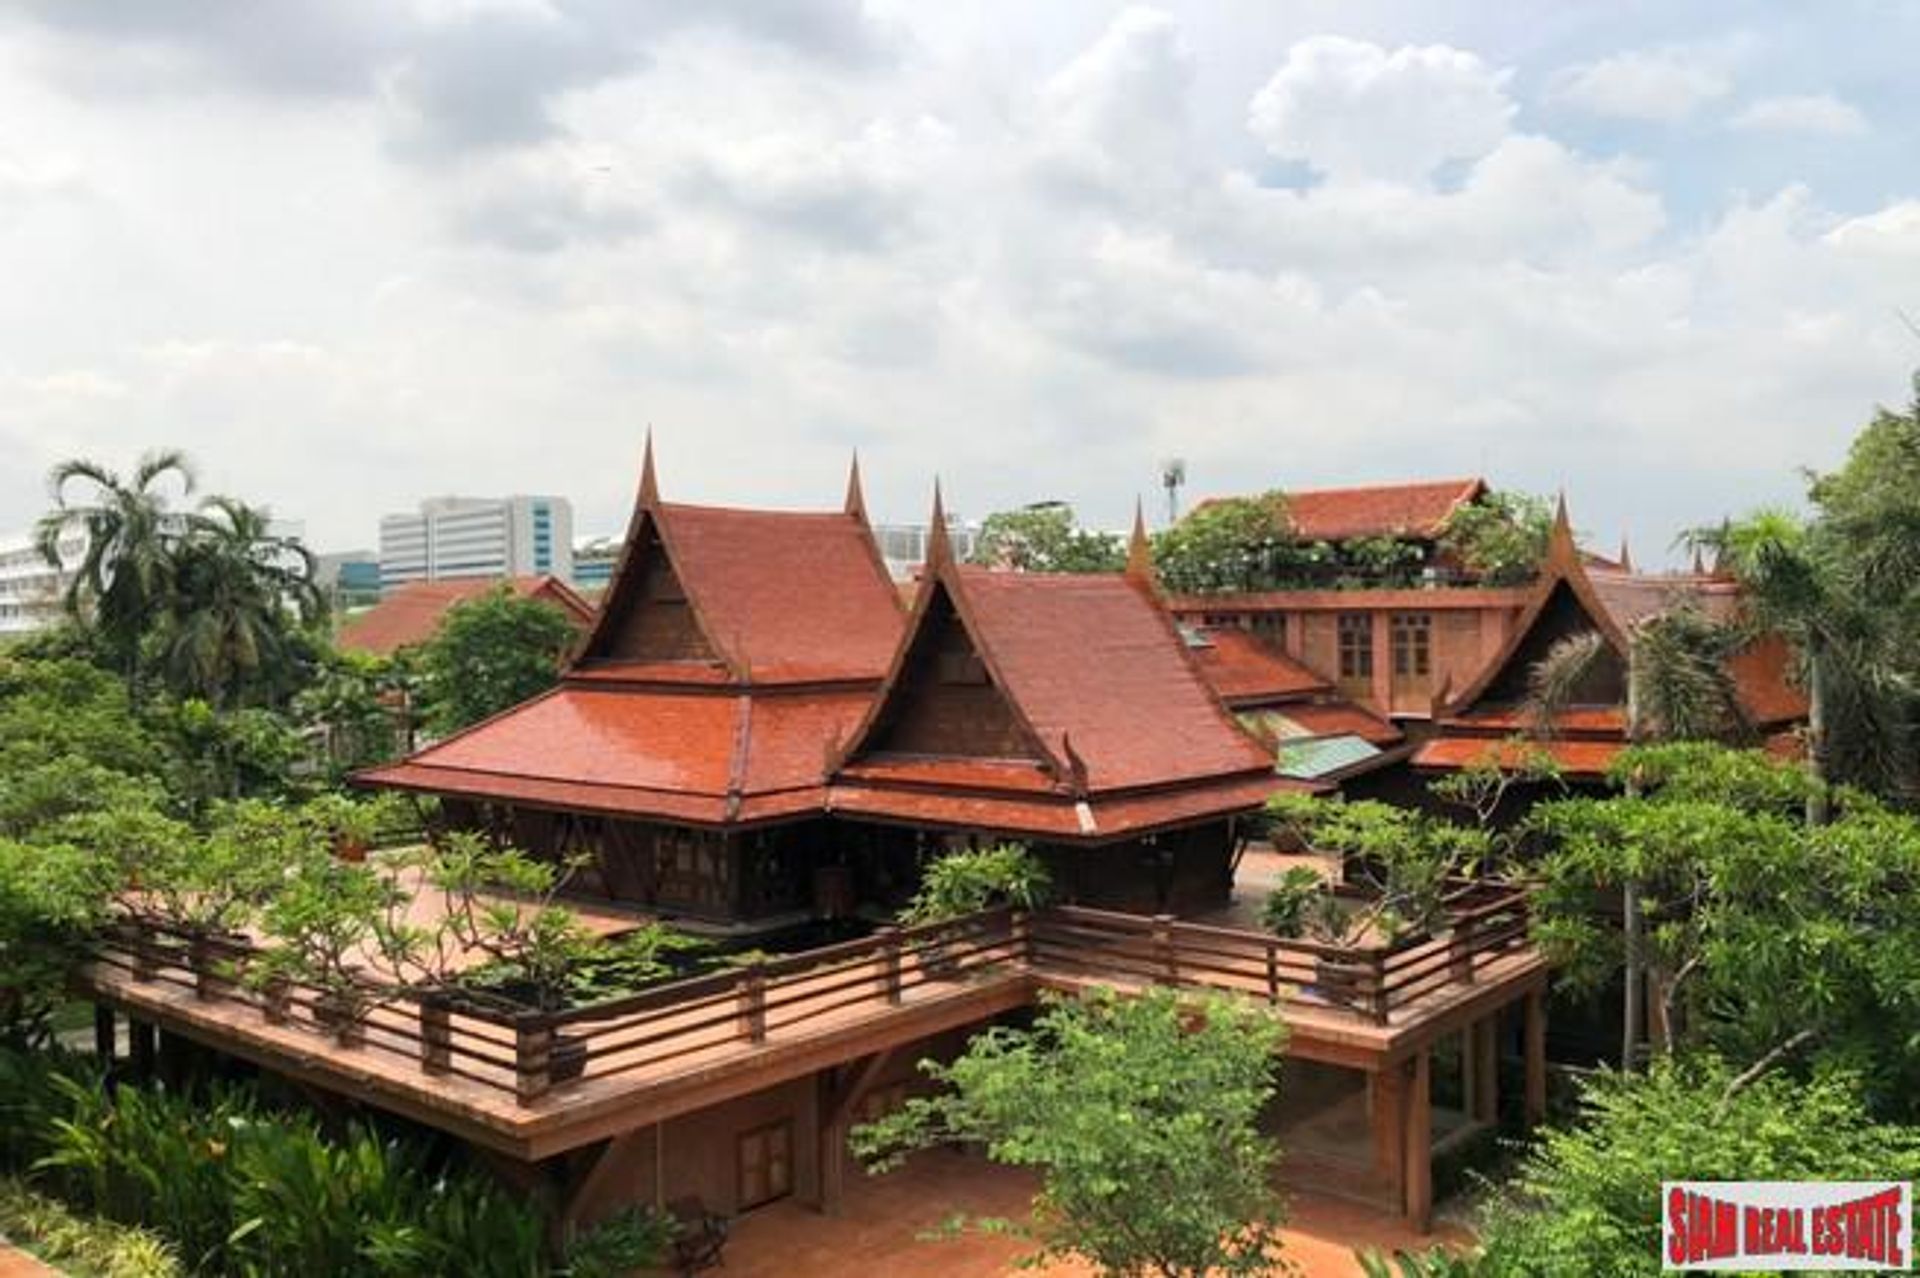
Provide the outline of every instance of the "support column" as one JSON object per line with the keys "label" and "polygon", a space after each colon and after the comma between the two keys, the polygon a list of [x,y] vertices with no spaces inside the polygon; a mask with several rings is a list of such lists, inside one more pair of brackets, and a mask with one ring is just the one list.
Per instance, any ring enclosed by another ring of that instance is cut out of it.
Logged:
{"label": "support column", "polygon": [[823,1070],[819,1076],[817,1114],[818,1208],[823,1215],[838,1215],[844,1190],[850,1131],[859,1105],[882,1075],[893,1055],[893,1049],[886,1049],[836,1071],[832,1069]]}
{"label": "support column", "polygon": [[1543,1120],[1546,1114],[1546,1063],[1545,1059],[1546,1019],[1545,997],[1543,990],[1535,989],[1526,994],[1524,1006],[1524,1052],[1525,1074],[1524,1113],[1526,1123],[1530,1126]]}
{"label": "support column", "polygon": [[153,1023],[129,1016],[129,1057],[134,1076],[144,1081],[153,1078],[157,1054],[157,1030]]}
{"label": "support column", "polygon": [[1414,1229],[1423,1234],[1430,1230],[1433,1204],[1432,1165],[1431,1050],[1422,1048],[1411,1061],[1411,1082],[1405,1110],[1405,1184],[1404,1207],[1405,1216]]}
{"label": "support column", "polygon": [[1390,1188],[1394,1202],[1402,1201],[1405,1191],[1405,1143],[1404,1139],[1406,1088],[1405,1068],[1403,1064],[1392,1064],[1368,1075],[1369,1091],[1368,1095],[1374,1150],[1374,1171]]}
{"label": "support column", "polygon": [[94,1006],[94,1039],[96,1055],[102,1064],[110,1069],[114,1064],[117,1048],[117,1031],[115,1011],[111,1005],[97,1002]]}
{"label": "support column", "polygon": [[1470,1093],[1471,1114],[1475,1120],[1495,1125],[1499,1118],[1499,1083],[1498,1022],[1499,1014],[1496,1010],[1483,1018],[1468,1034],[1467,1051],[1476,1062],[1475,1085]]}

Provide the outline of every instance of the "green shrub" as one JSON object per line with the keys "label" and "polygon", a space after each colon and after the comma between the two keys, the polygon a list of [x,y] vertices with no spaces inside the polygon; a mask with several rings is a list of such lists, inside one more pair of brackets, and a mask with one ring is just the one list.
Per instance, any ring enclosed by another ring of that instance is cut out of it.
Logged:
{"label": "green shrub", "polygon": [[474,1170],[440,1164],[423,1145],[354,1123],[338,1138],[323,1135],[311,1116],[270,1108],[248,1087],[215,1085],[191,1095],[124,1084],[109,1092],[96,1072],[78,1062],[0,1053],[0,1160],[75,1209],[160,1233],[194,1274],[295,1278],[324,1274],[536,1278],[547,1273],[543,1220],[535,1208]]}
{"label": "green shrub", "polygon": [[1328,891],[1328,885],[1322,876],[1310,867],[1297,865],[1289,868],[1268,894],[1261,911],[1261,925],[1278,938],[1298,938],[1306,930],[1309,906]]}
{"label": "green shrub", "polygon": [[52,1198],[35,1192],[14,1178],[0,1179],[0,1234],[61,1268],[72,1278],[180,1278],[185,1272],[172,1248],[153,1231],[79,1216]]}
{"label": "green shrub", "polygon": [[567,1251],[565,1273],[568,1278],[622,1278],[637,1271],[658,1265],[665,1259],[677,1225],[671,1217],[649,1208],[633,1207],[611,1216],[580,1237]]}
{"label": "green shrub", "polygon": [[1050,881],[1045,865],[1021,844],[1007,843],[984,849],[950,852],[926,867],[919,890],[900,916],[900,922],[907,925],[941,922],[1004,904],[1026,909],[1044,901]]}

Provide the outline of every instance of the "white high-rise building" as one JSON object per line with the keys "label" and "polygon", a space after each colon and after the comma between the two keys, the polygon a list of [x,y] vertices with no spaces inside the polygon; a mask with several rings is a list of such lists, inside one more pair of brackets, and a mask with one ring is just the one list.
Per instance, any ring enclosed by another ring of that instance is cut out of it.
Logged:
{"label": "white high-rise building", "polygon": [[[31,534],[0,538],[0,636],[32,633],[56,623],[61,615],[63,597],[72,575],[48,565]],[[76,531],[63,539],[59,547],[64,564],[76,565],[85,550],[86,538]]]}
{"label": "white high-rise building", "polygon": [[553,574],[567,581],[573,572],[571,505],[564,497],[518,495],[502,498],[441,497],[424,501],[417,512],[384,516],[380,522],[380,582],[383,590],[412,581]]}

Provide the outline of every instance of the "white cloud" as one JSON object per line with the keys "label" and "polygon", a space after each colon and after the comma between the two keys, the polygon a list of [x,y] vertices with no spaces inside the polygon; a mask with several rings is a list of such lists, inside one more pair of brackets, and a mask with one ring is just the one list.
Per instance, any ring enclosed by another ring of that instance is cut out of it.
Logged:
{"label": "white cloud", "polygon": [[1869,127],[1865,116],[1854,106],[1832,95],[1818,94],[1773,97],[1756,100],[1732,117],[1729,123],[1734,128],[1753,131],[1808,134],[1839,137],[1865,133]]}
{"label": "white cloud", "polygon": [[1253,98],[1248,116],[1250,130],[1277,157],[1299,159],[1332,176],[1422,181],[1447,160],[1476,158],[1492,150],[1504,135],[1516,108],[1504,90],[1509,73],[1493,69],[1472,53],[1442,45],[1393,49],[1336,36],[1317,36],[1295,44],[1282,65]]}
{"label": "white cloud", "polygon": [[1639,120],[1669,122],[1684,119],[1704,105],[1726,96],[1732,90],[1732,80],[1716,55],[1700,47],[1631,50],[1562,70],[1554,79],[1551,92],[1554,99],[1595,115]]}

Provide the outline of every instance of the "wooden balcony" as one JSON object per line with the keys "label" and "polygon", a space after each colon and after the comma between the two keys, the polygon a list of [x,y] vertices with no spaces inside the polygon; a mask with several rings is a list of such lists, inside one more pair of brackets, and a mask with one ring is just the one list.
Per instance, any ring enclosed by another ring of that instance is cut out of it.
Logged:
{"label": "wooden balcony", "polygon": [[230,978],[254,953],[244,942],[214,953],[141,920],[125,920],[106,938],[83,978],[88,995],[141,1021],[295,1077],[414,1117],[518,1158],[536,1159],[1030,1004],[1039,990],[1166,985],[1239,994],[1273,1007],[1290,1025],[1289,1053],[1378,1070],[1544,983],[1545,965],[1527,942],[1526,897],[1519,889],[1489,886],[1467,897],[1442,935],[1380,946],[1344,948],[1171,919],[1062,907],[1026,914],[1001,909],[946,923],[880,930],[869,937],[657,986],[631,997],[556,1013],[519,1011],[421,993],[389,994],[357,1022],[343,1024],[321,990],[294,985],[259,991]]}

